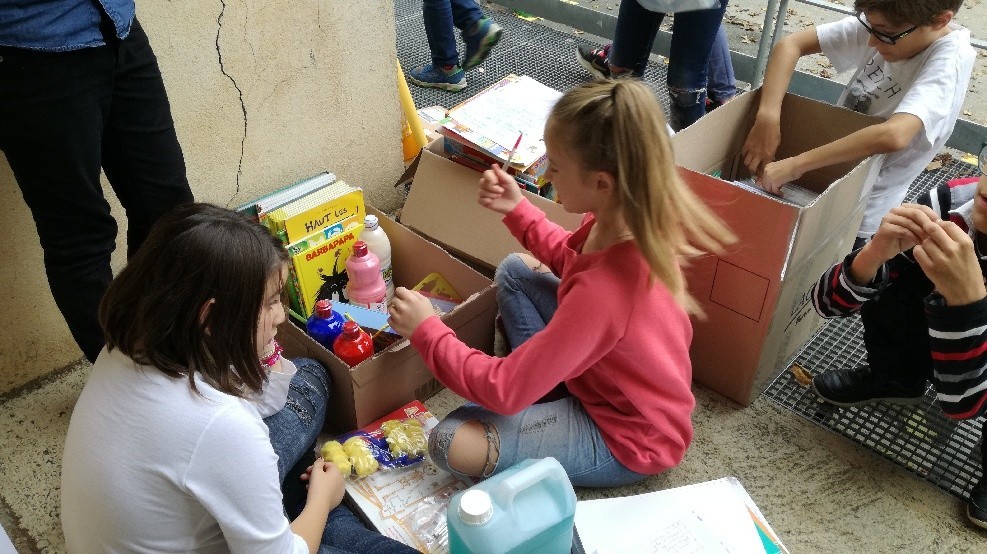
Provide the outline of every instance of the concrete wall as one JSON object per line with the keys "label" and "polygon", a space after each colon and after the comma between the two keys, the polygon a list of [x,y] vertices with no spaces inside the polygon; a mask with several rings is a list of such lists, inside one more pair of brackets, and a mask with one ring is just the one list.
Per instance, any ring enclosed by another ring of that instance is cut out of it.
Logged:
{"label": "concrete wall", "polygon": [[[403,168],[400,143],[401,119],[396,83],[393,1],[373,0],[358,2],[303,0],[260,1],[138,0],[138,15],[158,57],[187,164],[189,179],[197,199],[232,207],[276,188],[326,169],[365,189],[369,202],[385,210],[396,208],[401,199],[391,186]],[[5,160],[0,155],[0,204],[5,208],[4,238],[6,254],[0,267],[0,319],[6,328],[0,336],[0,394],[82,357],[52,300],[48,289],[34,224]],[[118,270],[123,262],[125,227],[122,210],[109,189],[104,188],[122,225],[114,265]]]}

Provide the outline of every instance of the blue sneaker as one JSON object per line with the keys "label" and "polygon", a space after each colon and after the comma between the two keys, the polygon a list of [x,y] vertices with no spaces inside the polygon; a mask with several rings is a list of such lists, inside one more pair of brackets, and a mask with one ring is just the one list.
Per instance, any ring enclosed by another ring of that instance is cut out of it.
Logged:
{"label": "blue sneaker", "polygon": [[418,86],[441,89],[454,92],[459,91],[467,86],[467,82],[465,78],[465,73],[461,67],[457,65],[452,66],[447,69],[430,64],[426,64],[407,73],[410,81]]}
{"label": "blue sneaker", "polygon": [[462,69],[467,70],[479,65],[488,57],[491,50],[500,40],[502,33],[502,28],[490,18],[482,18],[475,24],[470,32],[463,32],[463,38],[466,48]]}

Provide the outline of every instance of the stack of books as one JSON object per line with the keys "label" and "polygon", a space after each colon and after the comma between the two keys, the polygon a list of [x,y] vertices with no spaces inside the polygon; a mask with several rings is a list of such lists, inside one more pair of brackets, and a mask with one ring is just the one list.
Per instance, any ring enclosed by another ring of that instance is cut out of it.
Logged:
{"label": "stack of books", "polygon": [[555,195],[543,176],[548,167],[543,136],[544,126],[552,107],[563,94],[526,76],[509,75],[501,80],[469,99],[449,110],[445,119],[441,121],[438,130],[444,138],[444,150],[450,159],[478,171],[485,171],[494,162],[504,167],[513,150],[514,155],[505,169],[527,190],[551,198]]}
{"label": "stack of books", "polygon": [[349,256],[362,228],[366,210],[362,190],[336,178],[332,173],[324,172],[288,186],[241,206],[238,210],[253,217],[279,239],[289,253],[291,265],[286,286],[291,311],[304,319],[311,315],[316,301],[323,298],[338,302],[346,302],[345,290],[348,279],[345,272],[345,261]]}

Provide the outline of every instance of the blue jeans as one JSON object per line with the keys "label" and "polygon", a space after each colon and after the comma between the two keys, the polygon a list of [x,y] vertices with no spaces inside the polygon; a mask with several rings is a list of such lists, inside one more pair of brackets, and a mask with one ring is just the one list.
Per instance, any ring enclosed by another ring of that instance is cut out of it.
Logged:
{"label": "blue jeans", "polygon": [[715,103],[721,104],[733,98],[737,93],[736,82],[727,37],[723,25],[721,24],[715,38],[709,59],[708,70],[707,96]]}
{"label": "blue jeans", "polygon": [[423,0],[423,12],[424,24],[433,64],[437,66],[460,65],[455,32],[456,27],[466,33],[485,15],[474,0]]}
{"label": "blue jeans", "polygon": [[[331,388],[329,378],[323,366],[315,360],[301,358],[293,360],[298,370],[291,380],[286,407],[264,420],[269,430],[271,443],[279,459],[278,464],[279,474],[283,487],[295,485],[292,483],[285,483],[285,479],[298,479],[298,472],[291,470],[301,463],[306,466],[305,456],[313,451],[314,444],[323,425]],[[365,527],[355,515],[345,506],[341,505],[330,512],[318,553],[323,554],[350,552],[369,553],[418,552],[413,549]]]}
{"label": "blue jeans", "polygon": [[[728,2],[723,0],[720,9],[691,11],[675,14],[669,57],[667,82],[671,103],[671,125],[676,131],[689,126],[705,114],[705,107],[708,65],[711,51]],[[650,11],[644,8],[635,0],[621,0],[613,44],[608,58],[612,66],[629,69],[638,77],[643,76],[657,33],[665,14]]]}
{"label": "blue jeans", "polygon": [[[468,421],[480,421],[492,427],[495,443],[499,448],[499,456],[491,475],[504,470],[526,459],[551,456],[559,460],[574,486],[601,487],[618,486],[637,482],[647,477],[625,467],[611,453],[594,421],[588,415],[577,398],[570,396],[551,402],[535,404],[512,416],[499,415],[471,402],[455,410],[434,429],[429,440],[430,456],[437,465],[456,474],[448,462],[448,450],[454,434],[462,424]],[[495,278],[498,285],[498,303],[511,346],[517,346],[545,327],[557,307],[557,292],[559,281],[553,274],[536,272],[516,255],[509,255],[498,267]]]}
{"label": "blue jeans", "polygon": [[44,256],[44,264],[51,293],[77,344],[90,361],[94,361],[105,343],[97,315],[100,301],[112,278],[110,262],[117,235],[117,225],[100,183],[101,168],[124,209],[128,221],[127,252],[130,257],[142,243],[156,219],[176,206],[193,200],[162,77],[146,35],[135,18],[128,38],[103,46],[63,52],[43,52],[0,46],[0,145],[35,222]]}

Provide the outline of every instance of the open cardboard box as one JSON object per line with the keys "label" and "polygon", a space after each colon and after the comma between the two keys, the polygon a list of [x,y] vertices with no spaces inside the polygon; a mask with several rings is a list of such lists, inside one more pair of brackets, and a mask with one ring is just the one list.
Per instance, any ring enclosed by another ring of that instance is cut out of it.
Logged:
{"label": "open cardboard box", "polygon": [[[694,319],[694,335],[691,352],[695,380],[741,404],[749,405],[788,364],[823,323],[811,305],[810,291],[825,270],[849,253],[863,215],[864,204],[881,164],[882,156],[830,166],[806,174],[794,183],[820,195],[803,208],[769,195],[752,192],[710,175],[718,171],[729,180],[749,177],[740,152],[754,119],[760,97],[760,89],[734,99],[671,138],[680,175],[737,236],[739,240],[720,256],[710,255],[693,260],[685,270],[690,291],[705,311],[706,319]],[[775,159],[783,159],[809,150],[883,120],[788,93],[784,98],[781,117],[781,143]]]}
{"label": "open cardboard box", "polygon": [[[351,368],[305,333],[302,329],[289,321],[281,326],[278,338],[288,357],[309,357],[322,362],[328,369],[333,381],[326,419],[326,430],[333,433],[346,432],[368,424],[415,399],[425,400],[442,388],[416,350],[408,341],[403,339],[373,357]],[[393,272],[396,285],[411,288],[432,272],[439,272],[465,300],[441,319],[469,346],[488,353],[493,353],[494,321],[496,310],[495,290],[492,281],[451,256],[447,252],[367,205],[367,213],[377,215],[391,243]]]}
{"label": "open cardboard box", "polygon": [[[695,332],[691,351],[695,380],[739,403],[747,406],[787,364],[822,323],[812,309],[808,292],[826,269],[849,252],[863,214],[864,199],[873,183],[882,158],[876,156],[858,163],[843,163],[808,173],[795,183],[821,194],[804,208],[765,194],[752,192],[708,174],[718,172],[728,178],[748,178],[739,153],[753,122],[761,91],[752,91],[733,100],[671,138],[681,176],[739,238],[722,256],[705,256],[691,261],[686,270],[690,292],[700,303],[707,317],[693,320]],[[478,173],[443,157],[441,142],[435,141],[422,151],[399,182],[414,180],[401,216],[403,223],[466,258],[493,268],[508,254],[521,248],[504,226],[499,215],[477,205]],[[785,97],[782,114],[782,140],[777,156],[778,160],[809,150],[882,120],[790,94]],[[532,194],[525,193],[550,219],[571,230],[578,226],[582,216],[565,212],[561,205]]]}
{"label": "open cardboard box", "polygon": [[[398,183],[414,182],[401,213],[401,222],[465,258],[494,269],[509,253],[525,251],[502,223],[502,215],[479,206],[478,199],[480,173],[443,157],[442,139],[429,144],[408,168]],[[522,190],[529,200],[546,213],[549,219],[570,230],[577,229],[582,219],[582,215],[568,213],[556,202]]]}

